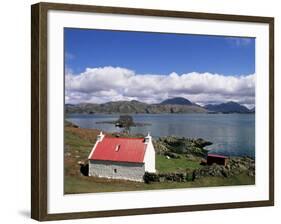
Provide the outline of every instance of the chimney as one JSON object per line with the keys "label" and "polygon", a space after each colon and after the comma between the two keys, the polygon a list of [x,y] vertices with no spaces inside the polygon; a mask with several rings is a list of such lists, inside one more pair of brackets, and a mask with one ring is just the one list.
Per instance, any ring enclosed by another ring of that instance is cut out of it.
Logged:
{"label": "chimney", "polygon": [[148,143],[152,141],[152,136],[151,138],[150,133],[148,133],[146,137],[144,139],[144,143],[148,144]]}
{"label": "chimney", "polygon": [[98,136],[97,134],[97,141],[100,142],[102,141],[105,135],[102,133],[102,130]]}

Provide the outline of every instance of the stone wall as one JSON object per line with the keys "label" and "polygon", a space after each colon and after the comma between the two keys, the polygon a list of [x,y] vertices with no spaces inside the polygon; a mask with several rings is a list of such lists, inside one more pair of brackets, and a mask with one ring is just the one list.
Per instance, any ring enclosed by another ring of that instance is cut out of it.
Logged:
{"label": "stone wall", "polygon": [[188,173],[163,173],[159,174],[153,173],[145,172],[145,174],[143,178],[145,183],[158,182],[185,182],[190,180],[188,179],[192,177],[192,173],[190,177]]}
{"label": "stone wall", "polygon": [[189,171],[184,172],[172,173],[150,173],[146,172],[144,176],[144,180],[146,183],[155,182],[169,182],[171,181],[176,182],[180,182],[193,181],[205,177],[222,177],[226,178],[240,174],[245,172],[249,176],[255,176],[255,160],[248,157],[236,157],[229,159],[228,163],[226,166],[215,164],[215,163],[210,166],[207,165],[197,169]]}

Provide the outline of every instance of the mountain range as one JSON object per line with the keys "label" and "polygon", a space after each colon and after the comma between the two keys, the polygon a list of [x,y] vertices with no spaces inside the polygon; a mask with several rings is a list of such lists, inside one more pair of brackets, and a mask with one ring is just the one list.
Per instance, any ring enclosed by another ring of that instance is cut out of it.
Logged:
{"label": "mountain range", "polygon": [[211,112],[229,113],[251,113],[251,110],[250,110],[246,107],[235,102],[230,101],[230,102],[223,103],[219,104],[209,104],[204,106],[204,108]]}
{"label": "mountain range", "polygon": [[110,102],[99,104],[88,103],[72,104],[65,104],[65,113],[85,113],[89,114],[102,113],[128,113],[126,114],[141,113],[155,114],[162,113],[206,113],[210,112],[215,113],[252,113],[249,109],[237,103],[233,102],[229,102],[220,104],[212,105],[210,104],[203,107],[197,104],[193,103],[187,99],[180,97],[176,97],[165,100],[158,104],[149,104],[142,102],[134,100],[130,101],[118,101]]}

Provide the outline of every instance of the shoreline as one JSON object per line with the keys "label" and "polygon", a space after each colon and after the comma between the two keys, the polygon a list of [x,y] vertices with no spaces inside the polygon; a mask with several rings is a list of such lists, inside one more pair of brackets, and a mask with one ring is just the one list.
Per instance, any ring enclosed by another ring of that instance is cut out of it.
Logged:
{"label": "shoreline", "polygon": [[[109,134],[109,135],[120,136],[125,136],[129,137],[132,136],[143,137],[146,135],[142,133],[138,133],[130,134],[120,132],[116,131],[118,132],[105,132]],[[172,137],[180,138],[193,139],[204,139],[199,136],[195,137],[175,136],[175,135],[155,136],[152,135],[153,139],[156,140],[163,138]],[[220,152],[214,152],[214,154],[223,155],[223,156],[232,157],[248,157],[254,160],[255,160],[255,155],[251,156],[246,154],[240,154],[242,155],[236,154],[232,154],[234,155],[229,154],[225,154]],[[65,122],[71,123],[73,125],[82,129],[87,129],[100,132],[101,130],[97,128],[86,128],[80,127],[76,124],[74,122],[70,121],[66,118],[65,117]],[[137,122],[134,124],[138,124],[136,126],[132,126],[133,128],[138,127],[150,126],[153,124],[149,123]],[[99,121],[94,123],[98,124],[108,124],[115,125],[116,121]],[[208,145],[205,146],[204,149],[212,153],[213,149],[208,148],[212,145],[213,145],[213,141],[212,144]],[[124,128],[116,126],[117,127],[121,130],[124,129]]]}

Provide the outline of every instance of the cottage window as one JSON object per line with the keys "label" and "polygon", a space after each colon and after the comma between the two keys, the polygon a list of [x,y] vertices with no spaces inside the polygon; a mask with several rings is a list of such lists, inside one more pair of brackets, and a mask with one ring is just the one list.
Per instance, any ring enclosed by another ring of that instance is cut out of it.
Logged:
{"label": "cottage window", "polygon": [[117,173],[117,169],[114,169],[114,173]]}

